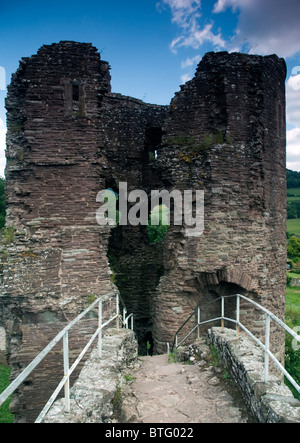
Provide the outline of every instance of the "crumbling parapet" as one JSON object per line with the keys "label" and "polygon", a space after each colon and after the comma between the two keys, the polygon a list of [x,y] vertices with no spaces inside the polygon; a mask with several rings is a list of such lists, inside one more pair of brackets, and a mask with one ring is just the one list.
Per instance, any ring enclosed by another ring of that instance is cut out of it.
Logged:
{"label": "crumbling parapet", "polygon": [[80,373],[79,376],[71,390],[71,408],[70,413],[65,412],[64,399],[57,400],[53,405],[43,421],[43,423],[110,423],[122,420],[122,391],[126,383],[126,371],[137,363],[138,345],[133,331],[124,329],[119,331],[110,329],[105,333],[103,344],[103,356],[99,358],[97,348],[92,354],[85,364]]}
{"label": "crumbling parapet", "polygon": [[223,334],[221,328],[213,328],[208,331],[208,336],[210,343],[216,346],[221,358],[223,364],[227,367],[240,390],[249,409],[253,414],[259,423],[300,423],[300,402],[295,399],[291,391],[283,382],[280,378],[274,375],[269,375],[269,383],[264,383],[264,352],[249,337],[244,334],[237,341],[235,332],[226,328]]}

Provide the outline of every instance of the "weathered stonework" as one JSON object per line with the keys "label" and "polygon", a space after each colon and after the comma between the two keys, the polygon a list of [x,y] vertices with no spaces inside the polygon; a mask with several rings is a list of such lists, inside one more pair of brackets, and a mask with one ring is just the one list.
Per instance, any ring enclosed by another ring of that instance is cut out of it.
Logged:
{"label": "weathered stonework", "polygon": [[[200,62],[195,78],[182,87],[173,100],[165,124],[165,135],[157,163],[165,180],[169,182],[171,188],[205,190],[205,229],[201,238],[186,238],[176,226],[169,231],[165,244],[165,274],[159,283],[154,324],[154,336],[157,349],[165,349],[165,343],[172,340],[175,331],[198,304],[212,300],[221,295],[240,293],[254,299],[284,319],[285,303],[286,218],[285,149],[285,91],[284,82],[286,74],[285,64],[275,56],[263,57],[240,54],[209,53]],[[244,307],[246,324],[251,325],[260,335],[261,327],[256,314],[250,307]],[[179,314],[173,310],[174,305],[180,308]],[[283,336],[277,337],[281,348]]]}
{"label": "weathered stonework", "polygon": [[237,341],[235,332],[226,328],[223,334],[220,328],[213,328],[207,332],[209,341],[217,347],[223,363],[228,369],[233,377],[243,395],[245,402],[259,423],[300,423],[300,402],[295,399],[290,389],[276,376],[270,375],[268,383],[264,383],[264,355],[262,350],[247,336],[243,334]]}
{"label": "weathered stonework", "polygon": [[[83,310],[90,296],[104,294],[118,285],[129,311],[134,313],[140,344],[153,341],[155,353],[166,352],[166,343],[171,342],[178,328],[198,304],[225,295],[239,292],[253,298],[284,319],[284,307],[286,254],[285,227],[286,209],[285,156],[285,62],[276,56],[262,57],[242,54],[208,53],[199,64],[195,78],[182,87],[169,106],[156,106],[111,92],[109,66],[90,43],[62,42],[42,47],[36,55],[23,59],[8,89],[7,106],[7,226],[13,227],[2,248],[2,280],[0,326],[5,326],[13,376],[20,371],[67,322]],[[200,238],[184,237],[184,227],[172,226],[163,242],[155,245],[149,244],[146,227],[120,226],[114,230],[97,225],[95,216],[99,205],[96,201],[98,191],[111,188],[118,193],[119,182],[128,182],[128,192],[136,189],[205,190],[205,232]],[[41,406],[28,395],[37,384],[34,377],[27,383],[25,394],[16,396],[12,405],[18,420],[31,420]],[[262,333],[260,319],[255,311],[243,306],[247,325]],[[284,337],[275,331],[272,336],[278,355],[283,353]],[[40,396],[42,404],[52,383],[49,366],[44,375],[48,382]],[[85,338],[81,335],[73,350],[80,347]],[[29,401],[35,405],[30,412]]]}
{"label": "weathered stonework", "polygon": [[70,399],[71,408],[70,413],[65,413],[64,399],[56,401],[43,421],[43,423],[110,423],[114,420],[120,420],[121,406],[116,404],[120,399],[121,391],[126,383],[126,371],[137,363],[138,345],[135,339],[135,335],[133,331],[124,329],[119,331],[110,329],[106,333],[103,342],[103,355],[100,359],[96,348],[82,369],[79,376],[71,390],[70,395]]}
{"label": "weathered stonework", "polygon": [[294,278],[293,278],[290,283],[290,286],[293,287],[300,287],[300,279]]}

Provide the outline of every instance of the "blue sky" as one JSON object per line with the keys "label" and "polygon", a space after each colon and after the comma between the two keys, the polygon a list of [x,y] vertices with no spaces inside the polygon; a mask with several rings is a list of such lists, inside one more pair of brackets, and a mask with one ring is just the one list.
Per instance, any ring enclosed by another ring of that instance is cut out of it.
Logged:
{"label": "blue sky", "polygon": [[294,68],[300,65],[300,0],[213,0],[84,0],[49,1],[15,0],[11,2],[0,0],[0,64],[4,69],[0,69],[0,175],[4,175],[5,118],[4,99],[7,93],[3,90],[4,72],[6,85],[10,82],[11,76],[17,69],[21,57],[34,55],[42,45],[67,40],[93,43],[100,51],[102,60],[110,61],[113,91],[139,98],[147,102],[159,104],[168,104],[181,84],[193,77],[197,64],[206,52],[223,50],[244,52],[265,55],[275,53],[285,58],[288,66],[287,90],[288,156],[287,166],[291,169],[300,171],[300,74],[292,74]]}

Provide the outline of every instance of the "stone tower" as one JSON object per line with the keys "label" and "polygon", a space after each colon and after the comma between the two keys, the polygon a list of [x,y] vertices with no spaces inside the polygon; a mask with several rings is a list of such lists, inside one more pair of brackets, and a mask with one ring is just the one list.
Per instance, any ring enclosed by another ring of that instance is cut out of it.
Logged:
{"label": "stone tower", "polygon": [[[276,56],[262,57],[242,54],[208,53],[200,63],[194,79],[182,87],[169,106],[156,106],[111,92],[109,66],[90,43],[61,42],[40,49],[37,55],[22,59],[19,69],[12,79],[6,103],[8,128],[7,145],[7,223],[11,237],[2,248],[2,281],[0,323],[6,330],[7,349],[14,375],[27,365],[59,331],[85,307],[89,297],[106,293],[117,285],[130,311],[134,313],[140,344],[151,341],[155,352],[165,352],[167,343],[171,343],[178,328],[198,304],[238,292],[256,300],[283,319],[284,309],[286,252],[285,247],[286,198],[285,167],[285,62]],[[163,242],[150,245],[145,226],[120,226],[113,230],[96,224],[97,192],[109,188],[117,192],[120,182],[126,182],[129,190],[203,190],[205,197],[205,229],[201,238],[185,237],[183,227],[171,226]],[[13,407],[17,421],[33,421],[56,385],[57,378],[53,366],[59,369],[60,351],[56,351],[14,398]],[[248,306],[243,306],[246,324],[261,334],[261,318]],[[74,333],[72,350],[82,347],[94,322],[92,318],[83,325],[83,334]],[[282,354],[285,339],[275,330],[275,349]],[[217,313],[217,304],[203,310],[203,316]],[[234,313],[234,306],[227,304],[226,310]]]}
{"label": "stone tower", "polygon": [[[239,293],[257,301],[283,319],[285,314],[286,256],[286,156],[285,93],[286,66],[284,61],[276,56],[261,57],[242,54],[209,53],[200,62],[194,79],[184,85],[171,102],[170,111],[165,123],[166,132],[157,166],[161,167],[172,188],[183,189],[200,189],[205,191],[205,230],[200,238],[184,238],[175,226],[169,232],[165,245],[165,276],[161,279],[157,292],[156,313],[154,319],[154,336],[157,350],[165,350],[165,343],[172,340],[174,332],[198,305],[213,301],[221,295],[229,295]],[[250,305],[244,305],[242,321],[259,335],[262,330],[263,321]],[[203,320],[220,316],[220,303],[203,306]],[[272,337],[276,342],[284,343],[283,333],[277,332],[282,339]],[[235,306],[228,305],[226,311],[234,315]],[[278,352],[282,354],[282,346],[278,346]],[[168,170],[164,167],[168,161]]]}

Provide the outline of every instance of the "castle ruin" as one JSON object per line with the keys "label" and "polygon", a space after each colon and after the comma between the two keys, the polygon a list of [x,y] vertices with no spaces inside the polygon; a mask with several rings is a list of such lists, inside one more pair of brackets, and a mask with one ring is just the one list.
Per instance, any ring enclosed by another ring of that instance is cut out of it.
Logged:
{"label": "castle ruin", "polygon": [[[6,179],[7,225],[13,238],[1,247],[2,287],[0,298],[0,326],[6,333],[6,344],[13,376],[20,372],[66,324],[85,308],[89,296],[105,294],[117,286],[130,312],[134,313],[140,346],[151,343],[156,353],[166,352],[166,344],[171,343],[177,330],[197,306],[225,295],[240,293],[258,302],[283,319],[285,311],[286,255],[286,192],[285,61],[273,55],[267,57],[226,52],[206,54],[200,63],[194,78],[181,87],[168,106],[153,105],[111,92],[109,66],[91,44],[64,41],[57,44],[43,46],[36,55],[22,59],[17,73],[13,75],[6,101],[8,130]],[[146,226],[99,226],[96,221],[97,192],[109,188],[117,192],[120,182],[127,182],[129,192],[136,189],[145,190],[205,190],[205,228],[202,237],[185,237],[183,227],[171,225],[163,242],[149,243]],[[52,371],[59,357],[57,351],[15,396],[12,407],[18,421],[33,421],[55,384]],[[262,333],[260,315],[248,306],[244,308],[244,320],[258,335]],[[280,356],[284,349],[284,336],[273,330],[273,345]],[[75,350],[82,345],[79,335],[73,344]],[[39,401],[33,395],[39,391]]]}

